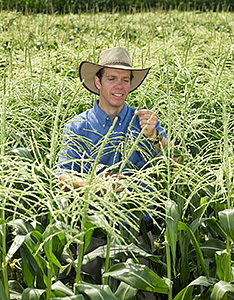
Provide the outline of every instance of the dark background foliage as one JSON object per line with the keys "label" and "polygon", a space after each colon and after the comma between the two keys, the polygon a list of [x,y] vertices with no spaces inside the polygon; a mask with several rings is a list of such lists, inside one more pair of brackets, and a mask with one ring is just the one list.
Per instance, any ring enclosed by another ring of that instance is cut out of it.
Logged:
{"label": "dark background foliage", "polygon": [[233,11],[234,7],[234,0],[182,0],[184,1],[178,0],[122,0],[88,0],[90,1],[82,0],[9,0],[2,0],[0,3],[1,10],[15,10],[22,11],[25,13],[31,12],[32,13],[55,13],[53,12],[62,13],[67,13],[72,12],[72,13],[96,11],[120,11],[127,12],[145,10],[166,10],[170,9],[189,10],[202,10],[200,11],[212,10],[216,11],[218,10]]}

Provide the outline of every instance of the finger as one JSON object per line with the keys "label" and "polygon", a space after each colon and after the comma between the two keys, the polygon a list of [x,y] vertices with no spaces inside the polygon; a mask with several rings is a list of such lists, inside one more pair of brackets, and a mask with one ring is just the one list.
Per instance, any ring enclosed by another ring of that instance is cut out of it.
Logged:
{"label": "finger", "polygon": [[135,114],[139,116],[140,120],[143,120],[146,119],[144,120],[155,119],[156,121],[157,117],[156,113],[149,110],[139,110],[141,111],[136,111]]}
{"label": "finger", "polygon": [[138,115],[142,115],[152,112],[153,114],[153,112],[147,109],[143,109],[141,110],[135,111],[135,114]]}

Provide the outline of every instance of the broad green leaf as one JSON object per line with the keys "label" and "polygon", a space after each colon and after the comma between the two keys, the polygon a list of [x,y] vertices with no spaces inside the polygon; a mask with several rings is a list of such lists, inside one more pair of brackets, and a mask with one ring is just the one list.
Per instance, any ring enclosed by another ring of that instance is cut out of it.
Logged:
{"label": "broad green leaf", "polygon": [[54,283],[51,287],[52,290],[56,290],[61,292],[68,296],[73,296],[74,294],[72,290],[71,290],[67,287],[60,281],[58,281]]}
{"label": "broad green leaf", "polygon": [[[111,244],[110,253],[110,258],[113,259],[113,258],[118,259],[124,259],[124,260],[129,257],[134,257],[132,256],[148,258],[153,261],[157,263],[161,263],[160,259],[155,255],[148,253],[139,247],[132,243],[128,245]],[[90,253],[89,253],[84,256],[83,263],[86,264],[92,261],[97,257],[104,258],[106,257],[106,249],[107,245],[99,247]]]}
{"label": "broad green leaf", "polygon": [[108,272],[103,275],[104,278],[110,276],[116,279],[124,282],[134,288],[142,290],[160,293],[167,294],[169,288],[168,284],[155,273],[145,265],[136,264],[130,263],[119,263],[110,268]]}
{"label": "broad green leaf", "polygon": [[221,211],[218,213],[221,225],[227,235],[231,237],[232,241],[234,241],[234,210],[232,209],[228,209]]}
{"label": "broad green leaf", "polygon": [[178,223],[181,217],[179,213],[178,206],[177,204],[171,201],[166,203],[166,220],[168,236],[170,244],[173,261],[173,266],[174,274],[176,274],[176,270],[175,266],[176,262],[176,247],[178,232]]}
{"label": "broad green leaf", "polygon": [[226,243],[216,238],[211,238],[207,240],[203,242],[205,243],[200,244],[200,249],[206,254],[206,258],[207,257],[215,258],[214,257],[216,251],[225,250],[226,248]]}
{"label": "broad green leaf", "polygon": [[86,230],[85,237],[84,252],[85,253],[87,249],[90,244],[91,239],[93,235],[94,229],[95,228],[92,222],[90,222],[89,218],[86,222]]}
{"label": "broad green leaf", "polygon": [[218,222],[217,219],[211,218],[210,218],[206,220],[207,224],[223,239],[225,240],[226,236],[226,235],[224,231]]}
{"label": "broad green leaf", "polygon": [[119,300],[130,300],[134,299],[135,296],[138,290],[123,282],[121,282],[116,292],[115,293],[116,298]]}
{"label": "broad green leaf", "polygon": [[189,285],[182,290],[175,296],[174,300],[192,300],[193,298],[192,294],[193,292],[194,286],[201,286],[208,287],[212,285],[216,280],[211,278],[208,278],[204,276],[200,276],[200,277],[191,282]]}
{"label": "broad green leaf", "polygon": [[[226,262],[227,257],[227,253],[225,249],[224,251],[218,251],[215,253],[216,265],[216,273],[218,277],[220,280],[224,280],[225,276]],[[231,257],[230,255],[228,256],[229,262],[229,270],[231,267]],[[231,274],[230,272],[228,280],[226,281],[231,281]]]}
{"label": "broad green leaf", "polygon": [[209,273],[205,264],[202,252],[200,248],[196,238],[194,234],[190,228],[185,224],[184,223],[179,221],[178,226],[178,230],[185,230],[189,235],[192,241],[194,247],[196,251],[198,257],[205,273],[207,277],[209,277]]}
{"label": "broad green leaf", "polygon": [[213,290],[211,294],[211,299],[214,300],[222,300],[227,292],[234,294],[234,285],[228,282],[224,281],[219,281],[214,285]]}
{"label": "broad green leaf", "polygon": [[80,283],[75,285],[76,290],[81,293],[85,293],[91,300],[101,300],[105,299],[112,300],[118,300],[112,292],[109,286],[105,285],[96,285],[84,282]]}
{"label": "broad green leaf", "polygon": [[20,219],[16,219],[7,223],[9,224],[7,225],[13,226],[15,228],[18,235],[26,235],[31,232],[34,231],[34,227],[28,222],[24,221],[26,220]]}
{"label": "broad green leaf", "polygon": [[9,283],[9,289],[10,293],[12,293],[20,295],[23,293],[24,289],[20,284],[18,281],[13,280],[9,280],[8,285]]}
{"label": "broad green leaf", "polygon": [[30,163],[34,161],[34,159],[31,154],[29,150],[26,148],[16,148],[12,150],[12,152],[20,157],[24,160],[30,162]]}
{"label": "broad green leaf", "polygon": [[1,300],[8,300],[7,296],[6,295],[4,287],[2,282],[0,279],[0,290]]}
{"label": "broad green leaf", "polygon": [[85,298],[81,295],[72,295],[74,296],[66,297],[61,297],[51,298],[48,300],[84,300]]}
{"label": "broad green leaf", "polygon": [[23,291],[21,300],[40,300],[41,295],[46,291],[43,289],[39,289],[27,288]]}
{"label": "broad green leaf", "polygon": [[6,258],[6,262],[8,263],[9,261],[21,246],[24,243],[25,239],[26,236],[24,235],[16,235],[14,239],[12,244],[11,245],[9,250],[8,251]]}
{"label": "broad green leaf", "polygon": [[[61,264],[58,259],[54,253],[56,252],[56,249],[60,248],[60,241],[58,237],[57,237],[53,226],[48,226],[43,234],[45,240],[43,249],[44,248],[47,258],[47,260],[51,263],[52,263],[59,268],[62,268]],[[61,251],[57,251],[58,256],[60,254],[59,252]],[[55,273],[55,269],[53,272]]]}
{"label": "broad green leaf", "polygon": [[35,286],[39,288],[45,288],[46,286],[44,280],[44,270],[40,268],[40,267],[35,259],[32,255],[29,250],[25,244],[23,244],[20,248],[20,253],[22,260],[23,277],[25,282],[29,288],[34,288]]}

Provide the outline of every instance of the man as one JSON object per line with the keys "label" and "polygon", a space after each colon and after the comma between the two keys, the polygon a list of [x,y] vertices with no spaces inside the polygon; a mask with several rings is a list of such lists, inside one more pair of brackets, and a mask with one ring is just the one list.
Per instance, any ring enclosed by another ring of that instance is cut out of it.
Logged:
{"label": "man", "polygon": [[[150,68],[142,69],[136,69],[132,68],[129,54],[125,48],[117,47],[103,51],[100,55],[100,59],[98,64],[86,61],[83,61],[80,65],[79,74],[85,88],[100,97],[95,103],[94,107],[82,113],[75,117],[67,123],[64,129],[65,142],[59,157],[59,183],[61,188],[65,190],[76,189],[82,189],[89,181],[89,176],[102,146],[103,150],[99,158],[98,163],[97,173],[101,173],[100,180],[107,180],[112,179],[114,183],[112,188],[120,192],[126,187],[122,186],[123,181],[126,176],[134,174],[134,170],[143,170],[147,168],[148,161],[157,155],[161,149],[167,144],[166,135],[155,113],[149,110],[137,110],[126,105],[125,101],[129,93],[135,90],[142,83],[149,72]],[[82,269],[90,274],[99,282],[101,281],[101,268],[102,262],[100,259],[85,266]],[[90,252],[107,241],[93,236],[89,247],[87,251]],[[144,129],[142,137],[136,145],[136,149],[131,152],[131,147],[141,134]],[[142,219],[149,220],[149,215],[145,214]],[[111,133],[110,130],[114,123],[114,127]],[[109,138],[106,141],[107,134],[109,134]],[[145,188],[142,183],[142,188]]]}
{"label": "man", "polygon": [[[145,168],[149,159],[157,155],[161,149],[167,145],[166,134],[159,121],[155,113],[149,110],[137,110],[134,108],[126,106],[125,101],[129,93],[137,89],[144,80],[149,72],[150,68],[140,69],[134,69],[131,65],[130,57],[128,51],[120,46],[103,51],[100,55],[100,59],[98,64],[86,61],[83,61],[80,65],[79,74],[85,88],[95,94],[99,95],[99,99],[95,102],[94,107],[82,113],[71,120],[64,128],[64,136],[67,137],[67,144],[63,149],[59,157],[60,174],[59,177],[60,187],[66,190],[73,188],[81,188],[87,184],[87,181],[78,174],[82,173],[89,174],[99,149],[115,118],[117,118],[113,132],[110,136],[111,141],[106,144],[103,150],[103,154],[99,160],[99,165],[106,167],[115,166],[115,172],[104,172],[103,168],[100,170],[104,173],[100,180],[113,176],[118,180],[124,178],[118,175],[118,170],[123,160],[124,146],[129,140],[134,141],[143,129],[144,131],[144,140],[138,144],[138,150],[133,152],[125,166],[120,170],[128,170],[129,175],[134,168],[138,170]],[[76,175],[71,175],[70,171],[75,171]],[[127,135],[128,141],[125,140]]]}

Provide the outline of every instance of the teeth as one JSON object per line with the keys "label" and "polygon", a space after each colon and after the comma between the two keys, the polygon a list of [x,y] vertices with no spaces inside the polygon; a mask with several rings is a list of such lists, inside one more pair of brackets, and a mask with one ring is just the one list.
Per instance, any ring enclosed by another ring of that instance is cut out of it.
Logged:
{"label": "teeth", "polygon": [[114,95],[119,97],[123,95],[121,94],[114,94]]}

